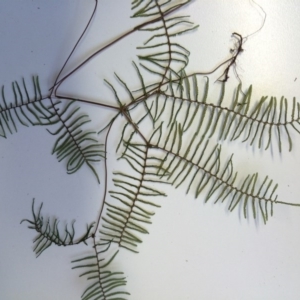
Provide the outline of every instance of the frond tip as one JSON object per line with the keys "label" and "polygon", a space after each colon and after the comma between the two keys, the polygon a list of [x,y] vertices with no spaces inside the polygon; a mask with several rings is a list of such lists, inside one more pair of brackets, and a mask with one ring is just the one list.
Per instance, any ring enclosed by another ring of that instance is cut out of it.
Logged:
{"label": "frond tip", "polygon": [[45,250],[53,244],[60,246],[68,246],[78,244],[82,242],[86,244],[86,240],[92,236],[91,231],[94,225],[94,222],[87,226],[86,233],[78,239],[74,239],[75,235],[74,220],[69,227],[66,223],[64,230],[60,230],[58,226],[59,222],[57,218],[53,218],[53,221],[50,221],[50,217],[45,219],[41,214],[43,203],[41,204],[39,208],[36,213],[34,207],[35,199],[33,199],[32,206],[32,214],[33,218],[32,220],[24,219],[19,223],[23,223],[25,221],[29,223],[28,228],[35,230],[39,235],[34,239],[33,243],[35,244],[33,249],[38,258]]}

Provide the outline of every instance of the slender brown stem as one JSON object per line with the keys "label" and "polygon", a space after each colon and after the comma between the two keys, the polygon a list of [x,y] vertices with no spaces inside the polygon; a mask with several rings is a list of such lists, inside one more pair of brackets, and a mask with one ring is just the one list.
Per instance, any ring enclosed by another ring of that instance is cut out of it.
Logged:
{"label": "slender brown stem", "polygon": [[56,98],[61,99],[73,101],[86,103],[98,106],[109,108],[117,110],[120,110],[120,108],[116,106],[108,105],[109,104],[100,103],[98,102],[85,99],[82,99],[73,97],[69,97],[61,95],[56,95]]}
{"label": "slender brown stem", "polygon": [[98,1],[99,0],[95,0],[95,4],[93,12],[86,26],[83,31],[69,55],[63,65],[56,78],[52,88],[49,90],[52,90],[55,86],[57,83],[58,79],[60,76],[66,65],[70,59],[78,45],[82,38],[86,32],[94,16],[97,9]]}
{"label": "slender brown stem", "polygon": [[292,203],[288,202],[280,201],[275,200],[274,202],[277,204],[282,204],[286,205],[295,206],[299,207],[300,205],[300,203]]}
{"label": "slender brown stem", "polygon": [[107,191],[107,176],[108,178],[107,171],[107,147],[109,134],[115,119],[113,119],[111,123],[109,125],[106,133],[105,140],[105,151],[104,170],[104,189],[103,193],[102,202],[99,214],[94,231],[94,235],[95,235],[98,229],[103,211],[106,197]]}

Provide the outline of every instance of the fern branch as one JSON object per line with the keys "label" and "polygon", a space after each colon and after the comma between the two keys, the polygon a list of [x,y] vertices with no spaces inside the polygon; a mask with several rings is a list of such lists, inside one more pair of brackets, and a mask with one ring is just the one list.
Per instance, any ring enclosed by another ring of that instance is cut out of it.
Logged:
{"label": "fern branch", "polygon": [[[174,17],[167,17],[166,14],[171,11],[180,7],[173,1],[162,1],[156,0],[145,3],[140,2],[133,6],[134,9],[139,8],[132,17],[143,17],[156,16],[160,17],[154,22],[151,22],[148,26],[144,26],[139,30],[154,33],[151,37],[146,40],[143,47],[137,47],[141,50],[152,50],[153,53],[138,56],[141,61],[151,63],[147,64],[141,63],[141,66],[148,71],[161,77],[160,81],[156,84],[156,88],[160,89],[163,84],[167,79],[168,74],[170,73],[177,77],[179,72],[185,68],[188,62],[189,51],[177,43],[171,42],[171,37],[173,37],[195,29],[199,26],[194,26],[192,22],[188,21],[185,17],[178,16]],[[187,1],[181,5],[189,3],[191,1]],[[154,41],[158,41],[153,44],[149,44]]]}
{"label": "fern branch", "polygon": [[50,120],[52,125],[59,124],[59,128],[55,132],[47,131],[53,135],[57,135],[58,137],[53,148],[52,154],[56,154],[58,160],[61,161],[65,159],[67,160],[67,173],[72,174],[79,170],[85,163],[92,171],[96,177],[98,182],[100,183],[98,175],[93,165],[95,162],[99,162],[100,158],[104,158],[105,154],[103,150],[103,145],[98,143],[96,136],[96,132],[92,131],[83,131],[83,126],[91,121],[87,115],[79,114],[79,107],[73,109],[74,102],[69,102],[62,110],[57,107],[61,102],[54,103],[51,98],[52,106],[55,112],[54,116]]}
{"label": "fern branch", "polygon": [[77,264],[71,269],[87,269],[79,276],[87,276],[87,280],[92,280],[92,284],[87,287],[81,297],[82,300],[94,300],[98,299],[107,300],[127,300],[119,295],[131,295],[128,293],[119,289],[127,284],[124,275],[123,277],[124,272],[113,272],[109,270],[110,265],[116,256],[118,254],[119,250],[112,255],[110,259],[100,259],[101,255],[109,250],[112,241],[110,241],[103,243],[96,243],[95,238],[93,238],[94,244],[94,252],[92,255],[88,256],[72,261],[72,262]]}
{"label": "fern branch", "polygon": [[[167,150],[167,155],[164,160],[165,164],[156,166],[161,175],[168,174],[167,178],[174,185],[178,187],[186,181],[188,184],[187,193],[194,187],[195,191],[195,197],[198,198],[205,188],[211,186],[204,201],[208,201],[215,193],[216,197],[215,203],[219,201],[223,202],[227,199],[229,202],[228,210],[233,211],[239,205],[244,206],[244,213],[245,219],[248,215],[248,201],[252,200],[252,212],[255,219],[258,209],[265,223],[268,219],[269,209],[273,210],[273,205],[277,200],[277,196],[274,195],[278,185],[274,185],[272,180],[268,180],[267,176],[261,185],[257,187],[257,174],[249,175],[243,180],[241,184],[236,184],[237,178],[237,174],[233,170],[232,158],[231,157],[222,169],[220,157],[221,149],[219,146],[214,147],[205,160],[204,158],[207,146],[207,142],[201,152],[196,155],[194,151],[191,158],[186,158],[186,153],[182,155]],[[164,172],[161,172],[163,167]]]}
{"label": "fern branch", "polygon": [[[185,120],[182,126],[184,132],[191,128],[197,128],[197,132],[201,133],[209,138],[216,134],[218,128],[218,140],[224,140],[228,139],[232,141],[242,138],[243,142],[249,141],[251,146],[257,145],[258,148],[268,149],[275,137],[279,151],[282,152],[282,141],[286,136],[288,143],[289,151],[292,151],[292,145],[291,130],[300,133],[300,105],[294,98],[292,104],[292,108],[289,108],[287,99],[282,96],[279,102],[276,97],[271,97],[268,102],[268,97],[262,97],[261,100],[250,109],[251,101],[252,87],[250,87],[240,100],[241,90],[241,86],[239,85],[235,94],[234,100],[230,107],[223,106],[223,102],[225,93],[224,84],[222,86],[220,98],[216,103],[208,102],[208,91],[209,85],[208,80],[205,86],[203,98],[199,100],[198,89],[198,81],[195,75],[189,80],[183,76],[180,89],[174,90],[172,81],[167,91],[158,91],[155,100],[152,100],[152,109],[151,114],[158,117],[153,119],[155,123],[160,119],[165,118],[164,111],[170,107],[165,102],[171,101],[171,111],[168,125],[172,124],[179,117]],[[159,112],[157,114],[157,107],[160,107]]]}
{"label": "fern branch", "polygon": [[[201,136],[196,132],[190,137],[184,132],[180,123],[173,123],[171,127],[166,132],[160,125],[151,137],[151,151],[154,151],[153,160],[157,162],[152,165],[156,168],[156,174],[169,182],[177,188],[183,184],[187,184],[187,193],[194,189],[196,199],[206,190],[208,189],[205,199],[205,203],[214,196],[215,202],[228,200],[228,211],[232,211],[238,206],[242,206],[244,217],[247,218],[251,210],[254,218],[256,218],[259,212],[265,223],[273,212],[273,205],[277,203],[291,205],[300,206],[300,204],[295,204],[286,202],[278,201],[275,192],[279,186],[266,176],[262,181],[259,177],[257,173],[248,175],[243,179],[239,179],[238,174],[233,168],[232,155],[225,165],[221,161],[221,146],[217,144],[212,150],[209,150],[209,141],[204,142],[206,136]],[[163,157],[159,159],[158,151],[165,153]],[[168,136],[163,140],[160,136]]]}
{"label": "fern branch", "polygon": [[87,226],[86,233],[81,237],[75,240],[75,233],[74,222],[72,222],[70,226],[66,225],[63,231],[60,230],[58,226],[60,221],[56,218],[51,219],[49,218],[44,219],[43,215],[41,213],[43,202],[40,206],[36,213],[34,205],[35,203],[35,199],[33,199],[32,206],[32,220],[26,219],[22,219],[21,223],[26,222],[30,223],[29,224],[28,228],[35,230],[38,234],[33,243],[35,244],[33,249],[37,257],[39,256],[48,248],[53,244],[60,246],[67,246],[74,245],[86,242],[91,236],[91,231],[94,225],[94,222]]}
{"label": "fern branch", "polygon": [[38,77],[32,77],[32,83],[34,92],[34,96],[30,97],[24,78],[22,81],[22,88],[17,81],[12,83],[12,89],[14,97],[14,101],[9,103],[6,99],[3,85],[1,93],[2,99],[0,103],[0,136],[5,137],[6,139],[8,132],[13,135],[13,132],[17,132],[18,124],[28,127],[28,126],[45,125],[49,125],[49,120],[53,115],[53,111],[51,105],[47,104],[48,98],[43,98],[41,92]]}
{"label": "fern branch", "polygon": [[150,218],[155,214],[149,208],[150,206],[161,207],[149,199],[160,196],[166,195],[154,188],[152,184],[160,181],[153,176],[154,172],[150,172],[153,168],[149,161],[147,145],[129,143],[125,146],[125,150],[121,158],[126,160],[135,175],[130,175],[119,172],[115,172],[116,178],[113,179],[116,190],[110,191],[111,197],[118,201],[120,205],[112,205],[106,201],[107,209],[106,216],[102,217],[103,223],[100,232],[105,235],[110,239],[113,238],[113,242],[118,244],[119,246],[130,250],[136,252],[137,244],[143,242],[135,233],[140,233],[147,234],[148,232],[143,225],[147,224],[151,224]]}

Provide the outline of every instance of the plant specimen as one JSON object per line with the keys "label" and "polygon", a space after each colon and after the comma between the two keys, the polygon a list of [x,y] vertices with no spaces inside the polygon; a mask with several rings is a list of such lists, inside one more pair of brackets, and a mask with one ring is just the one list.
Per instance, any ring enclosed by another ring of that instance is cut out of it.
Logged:
{"label": "plant specimen", "polygon": [[[293,146],[292,135],[299,133],[300,104],[295,100],[264,96],[256,103],[252,96],[253,87],[244,88],[238,75],[239,84],[232,96],[226,92],[229,74],[234,71],[246,38],[237,32],[231,33],[237,44],[231,49],[230,57],[225,59],[212,71],[188,71],[190,51],[181,41],[181,36],[190,35],[197,31],[198,25],[193,23],[188,16],[181,14],[182,9],[194,2],[190,0],[182,1],[132,1],[132,17],[138,19],[138,24],[107,44],[98,48],[70,68],[68,65],[91,26],[101,2],[96,0],[94,8],[89,20],[73,49],[47,90],[39,82],[38,76],[34,76],[31,83],[26,79],[12,83],[10,100],[7,95],[7,88],[3,87],[0,117],[0,136],[7,138],[22,127],[43,126],[54,139],[52,153],[58,161],[64,163],[68,174],[80,173],[82,168],[89,169],[96,184],[100,185],[103,197],[99,203],[97,218],[87,225],[82,234],[77,234],[78,226],[74,221],[64,224],[61,219],[47,215],[41,199],[32,199],[31,215],[22,220],[35,234],[33,249],[36,256],[47,255],[46,249],[57,246],[70,247],[76,245],[87,245],[86,250],[72,261],[72,268],[81,270],[80,276],[89,280],[81,296],[82,299],[131,299],[126,286],[126,270],[116,269],[112,264],[121,251],[138,252],[145,234],[149,233],[153,217],[158,208],[162,197],[166,196],[165,186],[182,187],[187,193],[216,204],[222,204],[231,212],[239,209],[243,217],[255,219],[266,223],[280,204],[299,206],[291,201],[281,198],[277,193],[278,185],[269,174],[262,176],[257,172],[242,175],[235,167],[233,155],[223,155],[222,144],[241,143],[250,147],[264,150],[266,156],[270,151],[283,152],[285,148],[291,151]],[[64,85],[94,59],[133,34],[143,34],[143,44],[137,46],[137,59],[132,60],[131,71],[135,77],[124,78],[116,72],[114,81],[104,80],[112,95],[109,101],[95,100],[66,91]],[[107,114],[106,123],[99,127],[90,126],[92,119],[81,107],[86,104],[93,106],[102,114]],[[209,76],[222,68],[221,76],[217,77],[219,96],[211,96],[210,87],[215,84]],[[108,155],[116,155],[121,167],[115,170],[109,169]],[[109,148],[109,139],[116,135],[113,149]]]}

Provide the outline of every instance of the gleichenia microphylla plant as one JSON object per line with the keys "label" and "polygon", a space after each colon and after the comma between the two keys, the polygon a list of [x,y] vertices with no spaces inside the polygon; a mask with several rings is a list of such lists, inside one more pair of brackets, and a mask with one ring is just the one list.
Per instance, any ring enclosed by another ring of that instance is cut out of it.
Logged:
{"label": "gleichenia microphylla plant", "polygon": [[[221,144],[239,143],[264,150],[267,156],[271,150],[281,152],[285,149],[292,151],[293,141],[292,134],[299,133],[300,105],[295,99],[289,101],[285,98],[263,97],[255,103],[252,99],[252,85],[245,89],[236,69],[237,60],[248,38],[237,32],[232,33],[235,44],[227,58],[211,71],[188,72],[190,50],[181,41],[181,36],[194,34],[199,28],[189,17],[181,14],[181,9],[188,5],[194,5],[192,0],[179,1],[165,0],[132,1],[132,18],[139,19],[139,24],[104,46],[100,47],[80,61],[75,67],[66,69],[70,60],[92,24],[101,1],[96,0],[94,9],[87,24],[65,62],[58,71],[49,91],[40,85],[38,76],[33,77],[31,83],[24,79],[12,83],[13,99],[7,99],[6,88],[2,87],[2,98],[0,108],[0,136],[7,138],[22,126],[43,126],[56,139],[51,152],[58,161],[64,163],[68,174],[79,172],[84,165],[93,173],[96,183],[102,185],[103,197],[97,219],[88,224],[83,235],[77,236],[75,221],[62,225],[56,217],[46,216],[41,199],[32,199],[31,216],[20,221],[36,232],[33,249],[38,258],[50,246],[70,246],[85,243],[89,249],[80,258],[72,260],[72,268],[81,270],[80,275],[89,279],[81,299],[130,299],[126,286],[126,277],[124,273],[111,267],[111,263],[120,251],[138,252],[144,234],[148,234],[153,215],[160,205],[160,198],[167,195],[164,188],[167,184],[185,189],[187,194],[215,203],[223,203],[230,212],[239,209],[244,217],[258,219],[266,223],[272,215],[277,204],[300,206],[281,198],[277,193],[278,185],[270,176],[260,176],[258,171],[244,176],[235,168],[233,155],[224,158]],[[139,86],[131,85],[131,78],[123,78],[115,72],[116,85],[106,79],[106,86],[110,89],[114,99],[109,102],[93,101],[87,98],[65,94],[61,90],[65,82],[104,51],[138,32],[145,35],[144,43],[137,46],[137,58],[131,63]],[[90,126],[91,118],[81,110],[81,102],[92,105],[99,110],[99,115],[114,112],[104,127],[96,128]],[[119,136],[114,149],[119,161],[126,165],[126,169],[114,170],[111,176],[107,163],[108,141],[113,132],[117,132]],[[225,93],[230,71],[234,73],[240,83],[232,96]],[[221,89],[218,98],[210,97],[210,87],[217,83]],[[215,83],[209,78],[218,70],[223,70]],[[113,189],[109,188],[108,180],[112,175]]]}

